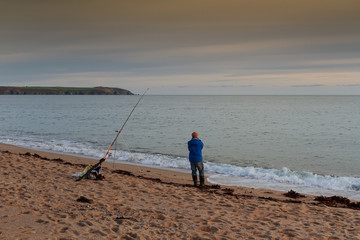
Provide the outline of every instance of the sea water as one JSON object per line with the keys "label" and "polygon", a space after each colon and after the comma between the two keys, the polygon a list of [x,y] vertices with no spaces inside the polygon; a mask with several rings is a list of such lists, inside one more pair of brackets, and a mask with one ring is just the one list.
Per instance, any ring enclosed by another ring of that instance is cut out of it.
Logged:
{"label": "sea water", "polygon": [[[122,161],[156,167],[189,170],[187,143],[193,131],[197,131],[205,146],[203,150],[207,180],[212,183],[235,186],[243,186],[288,191],[292,189],[299,192],[320,195],[342,195],[360,201],[360,96],[145,96],[136,109],[122,132],[112,151],[111,161]],[[25,96],[1,95],[0,100],[0,142],[28,148],[90,157],[98,159],[104,156],[116,134],[140,97],[136,95],[132,96]]]}

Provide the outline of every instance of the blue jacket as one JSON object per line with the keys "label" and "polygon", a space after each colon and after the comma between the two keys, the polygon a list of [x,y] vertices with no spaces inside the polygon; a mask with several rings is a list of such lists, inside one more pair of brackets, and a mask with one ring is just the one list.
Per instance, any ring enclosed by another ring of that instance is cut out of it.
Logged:
{"label": "blue jacket", "polygon": [[197,138],[194,138],[189,141],[188,141],[189,159],[190,162],[200,162],[203,160],[202,155],[202,150],[204,145],[203,144],[201,140]]}

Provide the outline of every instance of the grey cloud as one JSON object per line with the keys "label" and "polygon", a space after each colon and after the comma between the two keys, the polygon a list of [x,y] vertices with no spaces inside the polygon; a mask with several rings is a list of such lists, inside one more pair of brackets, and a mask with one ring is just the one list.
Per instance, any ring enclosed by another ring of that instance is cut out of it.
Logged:
{"label": "grey cloud", "polygon": [[344,84],[342,85],[338,85],[336,86],[345,87],[359,87],[360,85],[360,84]]}
{"label": "grey cloud", "polygon": [[327,85],[321,84],[310,84],[308,85],[293,85],[290,87],[322,87]]}
{"label": "grey cloud", "polygon": [[[126,76],[125,72],[131,72],[132,77],[160,76],[172,80],[173,75],[190,75],[195,84],[198,75],[216,75],[218,80],[212,80],[213,86],[227,88],[234,87],[248,87],[277,80],[277,76],[286,73],[296,74],[305,72],[358,71],[359,65],[358,57],[360,52],[359,1],[345,0],[340,2],[336,0],[318,1],[303,0],[298,2],[278,0],[245,1],[241,0],[209,1],[179,1],[118,1],[114,0],[102,1],[34,1],[20,0],[16,1],[5,1],[0,8],[0,38],[2,43],[0,51],[0,82],[22,81],[26,79],[40,79],[53,74],[97,72],[106,74],[110,72],[116,72],[114,78]],[[295,87],[310,87],[322,86],[318,84],[311,85],[298,83]],[[251,80],[247,81],[246,77],[259,76],[254,85]],[[186,89],[188,85],[184,85],[178,80],[179,88]],[[201,83],[206,85],[209,80],[203,78]]]}

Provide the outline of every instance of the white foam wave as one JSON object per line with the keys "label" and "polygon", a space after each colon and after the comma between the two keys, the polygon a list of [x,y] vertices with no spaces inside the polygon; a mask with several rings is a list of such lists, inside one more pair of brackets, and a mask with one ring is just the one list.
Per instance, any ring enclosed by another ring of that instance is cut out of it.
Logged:
{"label": "white foam wave", "polygon": [[[241,186],[258,187],[279,190],[299,189],[300,192],[314,194],[314,191],[323,192],[322,190],[330,190],[349,197],[360,200],[360,178],[350,177],[328,176],[324,176],[309,172],[293,171],[285,167],[281,169],[269,169],[250,167],[243,167],[226,164],[207,162],[205,165],[208,176],[208,181],[217,184],[224,185]],[[38,139],[26,138],[21,138],[13,139],[0,137],[0,142],[3,143],[27,148],[85,156],[98,159],[104,156],[106,149],[99,148],[95,145],[88,145],[65,140],[60,141],[58,140],[43,141]],[[139,164],[164,168],[189,169],[190,167],[187,158],[161,154],[156,154],[122,151],[112,151],[112,158],[117,161],[122,161],[131,162]]]}
{"label": "white foam wave", "polygon": [[261,180],[269,182],[299,185],[337,190],[360,191],[360,178],[348,177],[324,176],[309,172],[292,171],[284,166],[282,169],[269,169],[250,167],[241,167],[225,164],[220,164],[208,163],[210,171],[217,173],[223,174],[227,176],[238,177],[243,177],[251,179]]}

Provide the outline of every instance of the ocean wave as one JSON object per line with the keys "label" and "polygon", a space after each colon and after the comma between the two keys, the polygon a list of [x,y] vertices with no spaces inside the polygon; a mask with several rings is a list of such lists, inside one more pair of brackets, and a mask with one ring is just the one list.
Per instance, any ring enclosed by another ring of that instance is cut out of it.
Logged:
{"label": "ocean wave", "polygon": [[[290,186],[301,186],[309,188],[325,189],[339,191],[351,191],[360,194],[360,178],[341,176],[325,176],[309,172],[301,171],[293,171],[285,167],[281,169],[269,169],[253,167],[243,167],[220,163],[206,162],[205,167],[209,176],[208,180],[213,183],[225,185],[242,186],[245,180],[260,183],[260,186],[267,186],[271,183],[279,186],[283,185]],[[106,149],[98,147],[94,143],[91,145],[65,140],[48,140],[46,141],[33,138],[19,138],[15,139],[0,137],[0,142],[3,143],[32,149],[55,152],[84,156],[96,159],[102,158],[106,152]],[[154,154],[116,150],[112,150],[110,160],[128,162],[144,165],[164,168],[185,169],[191,169],[187,158],[162,154]]]}
{"label": "ocean wave", "polygon": [[207,163],[207,169],[212,172],[223,175],[222,178],[228,176],[233,179],[236,177],[258,180],[275,183],[282,184],[290,185],[311,187],[316,188],[321,188],[333,190],[360,191],[360,178],[340,176],[331,176],[327,175],[325,176],[309,172],[301,171],[293,171],[285,167],[281,169],[269,169],[250,167],[241,167],[225,164]]}

